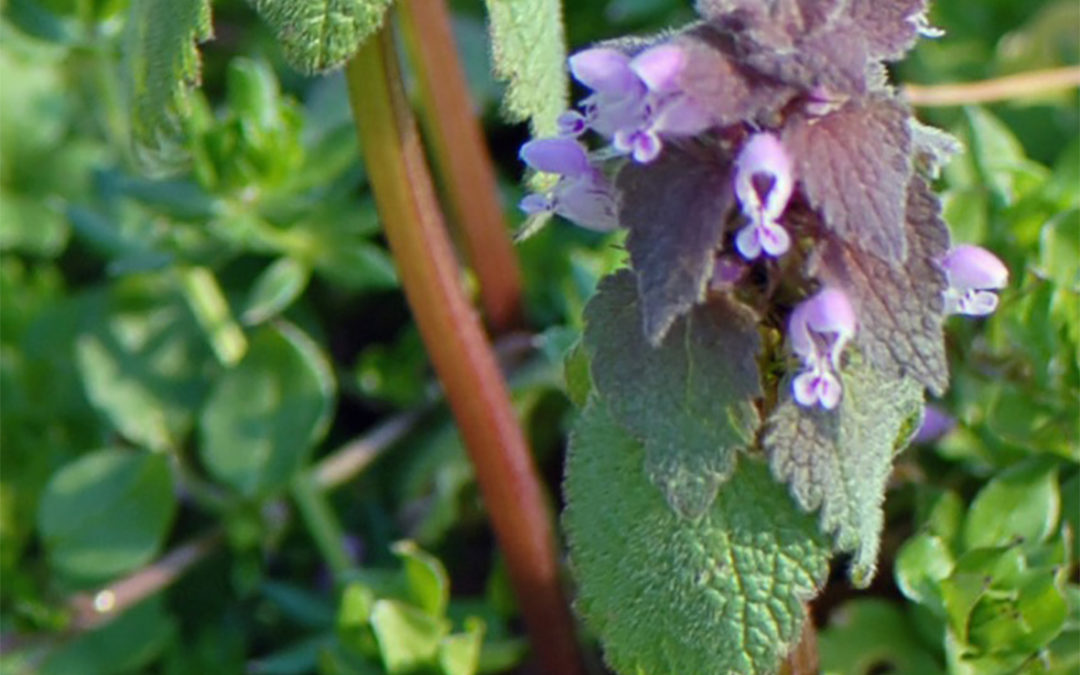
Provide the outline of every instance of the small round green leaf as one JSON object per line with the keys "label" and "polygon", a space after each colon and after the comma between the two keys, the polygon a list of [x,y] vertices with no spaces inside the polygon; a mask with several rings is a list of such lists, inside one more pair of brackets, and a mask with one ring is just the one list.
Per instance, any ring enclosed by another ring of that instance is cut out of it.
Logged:
{"label": "small round green leaf", "polygon": [[1056,529],[1060,512],[1060,498],[1055,465],[1036,459],[1013,467],[1001,473],[980,491],[971,505],[965,525],[963,538],[966,548],[1007,546],[1019,540],[1032,543],[1045,541]]}
{"label": "small round green leaf", "polygon": [[212,474],[247,496],[263,495],[284,487],[296,471],[302,467],[314,445],[324,435],[333,407],[335,386],[331,370],[319,347],[295,326],[283,323],[262,328],[252,336],[250,348],[242,361],[218,379],[200,417],[201,457]]}
{"label": "small round green leaf", "polygon": [[283,311],[297,299],[307,285],[310,275],[310,270],[306,265],[294,258],[284,257],[273,263],[256,278],[245,308],[241,317],[243,322],[250,325],[259,324]]}
{"label": "small round green leaf", "polygon": [[98,580],[122,574],[148,562],[158,553],[170,526],[177,506],[167,459],[162,455],[116,449],[105,449],[88,454],[61,468],[50,480],[43,494],[38,513],[38,526],[52,564],[63,573],[80,579]]}
{"label": "small round green leaf", "polygon": [[938,537],[928,533],[920,533],[908,540],[899,551],[895,563],[894,572],[897,584],[906,597],[916,602],[937,607],[940,606],[940,592],[936,584],[951,573],[954,560],[948,546]]}

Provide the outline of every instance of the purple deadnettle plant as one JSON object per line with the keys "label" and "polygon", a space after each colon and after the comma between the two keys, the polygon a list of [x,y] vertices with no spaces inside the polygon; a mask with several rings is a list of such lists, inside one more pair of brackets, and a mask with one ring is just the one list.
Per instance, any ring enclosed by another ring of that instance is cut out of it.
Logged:
{"label": "purple deadnettle plant", "polygon": [[958,144],[950,136],[920,124],[887,78],[885,63],[899,59],[921,38],[942,36],[928,23],[926,0],[698,0],[699,22],[661,36],[623,39],[585,49],[569,58],[569,72],[591,93],[559,118],[559,137],[530,141],[520,153],[530,168],[559,175],[551,192],[525,198],[523,210],[554,212],[591,229],[625,228],[630,267],[603,280],[585,312],[584,353],[589,362],[590,390],[568,461],[566,522],[582,612],[604,639],[608,661],[620,672],[681,673],[769,672],[797,637],[805,603],[820,589],[832,553],[849,554],[850,578],[859,587],[869,583],[875,573],[886,479],[894,457],[920,426],[926,390],[941,396],[948,385],[943,323],[951,312],[980,316],[993,312],[1009,272],[993,254],[976,246],[953,245],[930,182]]}

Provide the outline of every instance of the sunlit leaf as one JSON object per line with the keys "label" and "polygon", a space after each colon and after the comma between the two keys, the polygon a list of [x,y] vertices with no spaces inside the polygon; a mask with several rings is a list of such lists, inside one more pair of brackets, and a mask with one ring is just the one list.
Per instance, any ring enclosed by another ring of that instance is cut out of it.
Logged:
{"label": "sunlit leaf", "polygon": [[697,520],[682,518],[672,511],[641,469],[646,449],[616,422],[602,401],[594,398],[572,435],[565,487],[568,502],[563,521],[570,544],[571,565],[580,589],[576,606],[590,627],[600,636],[608,663],[616,672],[658,675],[726,675],[731,672],[758,674],[775,672],[781,657],[798,639],[804,617],[802,603],[814,595],[825,578],[830,547],[827,538],[819,534],[812,515],[802,513],[761,462],[748,458],[740,461],[734,476],[721,487],[714,502]]}
{"label": "sunlit leaf", "polygon": [[605,400],[616,420],[643,442],[645,458],[644,470],[677,512],[694,518],[707,510],[719,486],[734,471],[737,449],[751,446],[760,419],[752,400],[761,394],[756,358],[761,343],[749,312],[723,297],[700,306],[674,325],[658,348],[650,345],[641,330],[641,305],[631,272],[624,271],[605,279],[586,310],[585,344],[592,356],[592,375],[598,395]]}

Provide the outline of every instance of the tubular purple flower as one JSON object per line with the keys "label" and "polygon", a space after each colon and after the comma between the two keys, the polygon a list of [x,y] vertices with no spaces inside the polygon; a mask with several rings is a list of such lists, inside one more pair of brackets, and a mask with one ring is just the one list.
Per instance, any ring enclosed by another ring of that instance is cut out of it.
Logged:
{"label": "tubular purple flower", "polygon": [[592,90],[603,95],[621,97],[643,95],[645,87],[638,75],[630,67],[631,58],[619,50],[607,48],[592,48],[578,52],[569,58],[569,68],[574,78]]}
{"label": "tubular purple flower", "polygon": [[612,188],[600,170],[592,166],[585,148],[576,139],[565,137],[536,139],[523,145],[519,153],[522,160],[532,168],[541,171],[560,174],[560,178],[548,194],[529,194],[519,204],[519,209],[530,215],[545,212],[558,214],[584,227],[599,230],[609,230],[617,227],[616,204]]}
{"label": "tubular purple flower", "polygon": [[678,46],[671,44],[664,44],[645,50],[629,62],[629,67],[646,87],[649,91],[657,94],[676,93],[680,91],[677,80],[686,63],[686,56],[684,51]]}
{"label": "tubular purple flower", "polygon": [[790,236],[776,221],[783,214],[794,188],[791,159],[777,137],[773,133],[763,132],[752,135],[744,145],[735,162],[734,189],[744,214],[750,221],[736,236],[736,246],[741,254],[748,260],[756,259],[762,252],[777,258],[790,248]]}
{"label": "tubular purple flower", "polygon": [[519,151],[519,156],[528,166],[539,171],[558,174],[566,176],[579,176],[587,173],[592,170],[586,149],[577,141],[571,138],[562,137],[534,139],[524,144]]}
{"label": "tubular purple flower", "polygon": [[711,125],[711,118],[702,107],[682,92],[678,80],[686,61],[686,52],[677,45],[668,43],[650,47],[632,58],[617,50],[606,48],[587,49],[572,56],[569,61],[570,69],[575,78],[595,92],[582,102],[583,115],[570,110],[559,118],[560,136],[577,136],[587,128],[611,139],[614,150],[632,156],[635,161],[646,164],[656,158],[662,149],[661,134],[684,136],[700,133]]}
{"label": "tubular purple flower", "polygon": [[811,406],[819,403],[828,410],[834,408],[840,399],[842,388],[836,373],[840,366],[840,358],[846,345],[855,334],[857,322],[855,312],[846,294],[838,289],[826,288],[796,307],[789,320],[789,339],[792,350],[802,361],[805,371],[793,380],[793,395],[800,405]]}
{"label": "tubular purple flower", "polygon": [[962,244],[954,247],[947,253],[942,261],[942,266],[948,276],[949,286],[945,294],[946,312],[964,314],[974,316],[983,316],[992,313],[997,307],[998,297],[993,291],[1005,287],[1008,282],[1008,269],[996,256],[984,248],[967,244]]}

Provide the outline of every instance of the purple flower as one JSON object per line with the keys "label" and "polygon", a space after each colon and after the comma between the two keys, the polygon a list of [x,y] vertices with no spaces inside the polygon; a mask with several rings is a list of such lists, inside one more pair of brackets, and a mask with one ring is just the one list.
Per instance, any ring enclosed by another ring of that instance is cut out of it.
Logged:
{"label": "purple flower", "polygon": [[745,143],[735,162],[735,193],[749,222],[736,236],[736,247],[746,260],[753,260],[763,253],[777,258],[790,248],[790,237],[784,228],[777,223],[777,219],[782,215],[790,198],[794,187],[791,160],[777,137],[770,133],[764,132],[755,134]]}
{"label": "purple flower", "polygon": [[856,317],[852,305],[844,292],[833,288],[826,288],[796,307],[789,320],[789,339],[792,350],[802,362],[804,369],[793,381],[793,393],[796,401],[803,406],[821,405],[827,409],[835,408],[841,398],[842,388],[838,375],[842,351],[856,331]]}
{"label": "purple flower", "polygon": [[1000,260],[986,249],[974,245],[962,244],[952,248],[944,257],[942,265],[948,277],[949,287],[945,293],[946,313],[956,313],[974,316],[983,316],[991,313],[997,308],[998,296],[991,291],[1005,287],[1008,281],[1008,270]]}
{"label": "purple flower", "polygon": [[916,444],[925,444],[933,442],[949,433],[956,425],[956,420],[939,407],[929,404],[924,407],[923,419],[920,427],[910,441]]}
{"label": "purple flower", "polygon": [[529,194],[518,204],[521,210],[530,215],[543,212],[555,213],[586,228],[604,231],[617,227],[616,204],[613,191],[602,171],[592,165],[585,149],[578,141],[568,137],[534,139],[521,147],[520,156],[525,163],[535,170],[561,175],[559,180],[547,194]]}
{"label": "purple flower", "polygon": [[618,50],[607,48],[591,48],[578,53],[569,59],[570,70],[576,79],[594,92],[582,102],[584,114],[569,110],[558,119],[561,135],[576,136],[589,128],[610,139],[614,148],[620,153],[631,155],[636,162],[647,163],[656,158],[662,149],[661,135],[687,136],[699,133],[711,125],[710,116],[680,89],[678,78],[685,65],[686,53],[674,44],[662,44],[645,50],[633,58]]}

